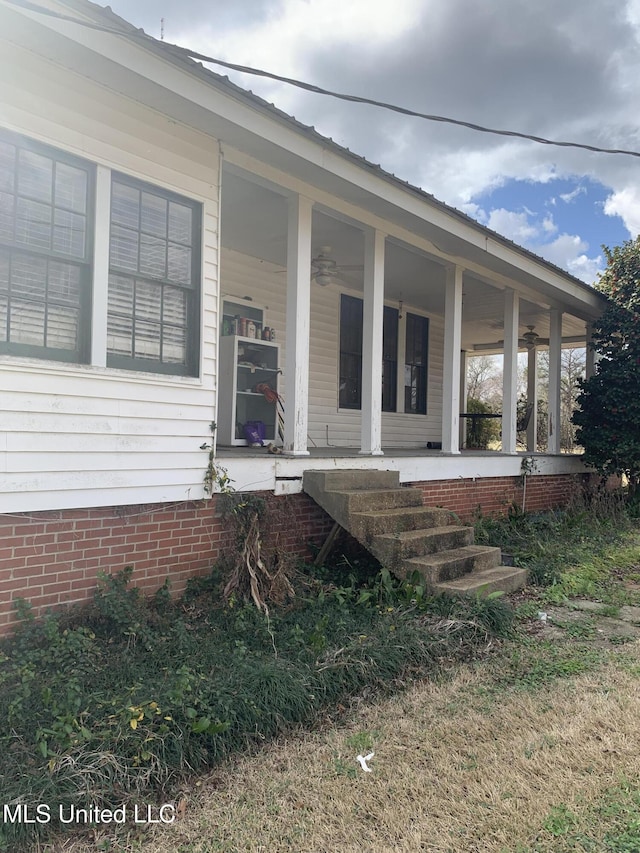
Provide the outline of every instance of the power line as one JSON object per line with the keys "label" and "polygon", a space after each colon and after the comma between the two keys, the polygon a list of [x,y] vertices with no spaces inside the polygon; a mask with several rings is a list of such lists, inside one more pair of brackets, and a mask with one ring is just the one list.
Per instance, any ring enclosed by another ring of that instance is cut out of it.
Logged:
{"label": "power line", "polygon": [[369,105],[408,116],[434,122],[449,124],[488,134],[521,139],[544,145],[578,149],[597,153],[621,155],[640,158],[640,152],[626,149],[608,148],[577,142],[556,140],[516,131],[493,128],[455,118],[424,113],[386,102],[355,95],[333,91],[299,80],[264,70],[229,62],[164,41],[160,42],[140,30],[127,31],[85,21],[41,7],[29,0],[0,0],[0,2],[100,31],[143,42],[148,45],[152,43],[193,60],[214,64],[242,73],[274,80],[314,93],[349,102]]}

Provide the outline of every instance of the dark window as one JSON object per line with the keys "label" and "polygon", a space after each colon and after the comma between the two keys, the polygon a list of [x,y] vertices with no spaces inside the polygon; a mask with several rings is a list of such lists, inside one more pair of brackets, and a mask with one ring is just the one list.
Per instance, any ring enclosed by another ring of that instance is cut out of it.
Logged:
{"label": "dark window", "polygon": [[198,204],[160,189],[117,175],[112,180],[107,346],[107,363],[111,366],[165,373],[192,375],[197,374],[199,353],[200,249],[200,208]]}
{"label": "dark window", "polygon": [[92,165],[58,151],[12,135],[0,137],[0,352],[72,362],[87,361],[90,335],[91,245],[90,241],[94,172]]}
{"label": "dark window", "polygon": [[395,412],[397,407],[398,324],[398,310],[385,305],[383,319],[383,354],[382,377],[382,411]]}
{"label": "dark window", "polygon": [[339,389],[339,406],[342,408],[361,409],[362,357],[363,303],[361,299],[342,294],[341,299],[340,328],[340,366]]}
{"label": "dark window", "polygon": [[426,414],[427,390],[427,363],[428,341],[428,319],[408,312],[406,318],[405,378],[405,413]]}

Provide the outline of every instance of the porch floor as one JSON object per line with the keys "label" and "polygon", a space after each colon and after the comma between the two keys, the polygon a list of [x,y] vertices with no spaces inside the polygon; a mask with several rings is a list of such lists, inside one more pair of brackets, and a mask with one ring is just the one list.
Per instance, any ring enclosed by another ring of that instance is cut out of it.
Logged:
{"label": "porch floor", "polygon": [[[414,448],[400,447],[383,447],[383,456],[371,456],[361,454],[358,448],[346,447],[309,447],[309,457],[314,458],[336,458],[385,459],[385,457],[451,457],[451,455],[441,450],[421,447]],[[294,458],[284,454],[268,454],[266,447],[256,447],[237,446],[231,447],[218,445],[216,451],[217,457],[236,458],[267,457],[276,458]],[[500,457],[504,455],[498,450],[465,449],[460,450],[460,455],[467,457]],[[541,452],[531,453],[524,449],[519,449],[515,455],[522,456],[545,456],[550,455]]]}

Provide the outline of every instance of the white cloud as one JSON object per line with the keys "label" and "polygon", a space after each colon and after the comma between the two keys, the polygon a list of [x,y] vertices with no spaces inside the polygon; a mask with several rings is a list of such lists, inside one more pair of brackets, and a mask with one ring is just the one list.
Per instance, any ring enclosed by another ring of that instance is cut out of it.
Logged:
{"label": "white cloud", "polygon": [[640,187],[637,185],[630,185],[620,190],[613,192],[607,199],[604,206],[604,212],[610,216],[620,216],[631,237],[634,238],[640,233]]}
{"label": "white cloud", "polygon": [[593,283],[597,279],[597,274],[603,270],[603,259],[601,255],[592,258],[587,254],[589,245],[577,235],[565,234],[560,235],[552,242],[537,246],[537,252],[548,260],[589,284]]}
{"label": "white cloud", "polygon": [[530,213],[510,211],[503,208],[492,209],[489,215],[487,223],[488,227],[511,240],[518,243],[523,244],[528,243],[539,234],[539,230],[538,226],[530,221]]}
{"label": "white cloud", "polygon": [[578,196],[582,194],[586,194],[586,188],[583,186],[578,186],[572,191],[568,193],[564,193],[559,195],[560,199],[566,203],[570,203],[574,201]]}

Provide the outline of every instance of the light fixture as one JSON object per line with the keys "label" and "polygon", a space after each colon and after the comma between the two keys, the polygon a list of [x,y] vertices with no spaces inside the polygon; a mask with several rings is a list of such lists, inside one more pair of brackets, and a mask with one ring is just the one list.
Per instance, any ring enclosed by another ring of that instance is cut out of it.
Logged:
{"label": "light fixture", "polygon": [[538,334],[534,331],[535,327],[532,325],[527,326],[528,331],[523,335],[523,340],[528,350],[534,349],[538,340]]}
{"label": "light fixture", "polygon": [[328,272],[322,271],[315,274],[315,280],[317,284],[323,287],[327,286],[331,284],[333,280],[332,276]]}

